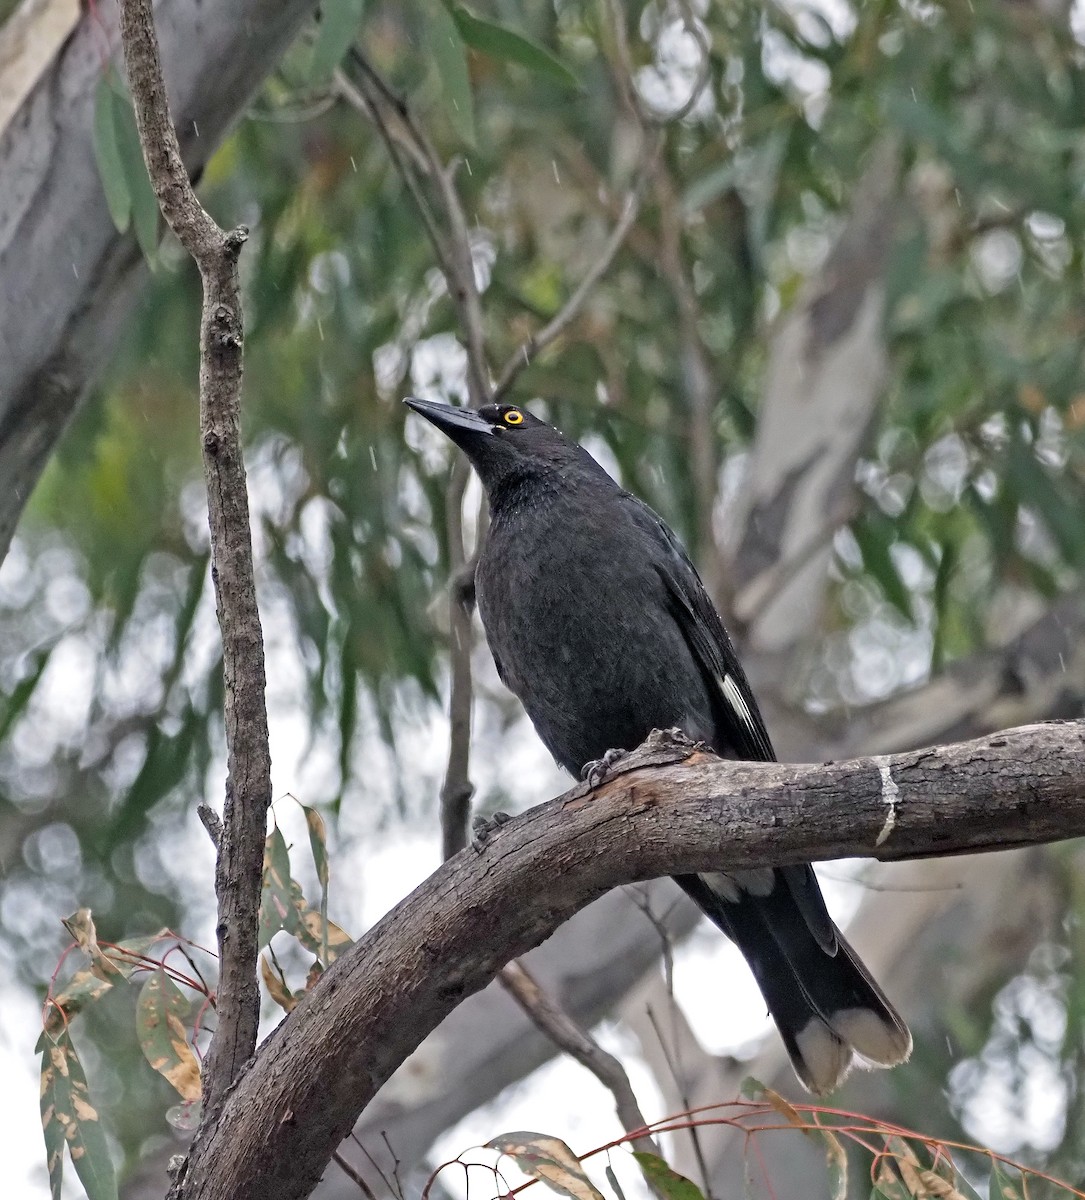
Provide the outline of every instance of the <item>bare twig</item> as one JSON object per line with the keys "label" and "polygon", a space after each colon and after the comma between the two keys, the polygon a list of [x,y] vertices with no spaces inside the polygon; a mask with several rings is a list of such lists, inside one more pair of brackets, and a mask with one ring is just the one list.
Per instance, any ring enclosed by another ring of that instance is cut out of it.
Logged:
{"label": "bare twig", "polygon": [[[365,1156],[369,1163],[377,1173],[389,1194],[394,1194],[395,1189],[392,1182],[374,1157],[352,1129],[350,1136]],[[387,1134],[382,1131],[382,1137],[387,1145],[389,1144]]]}
{"label": "bare twig", "polygon": [[340,1168],[355,1184],[368,1200],[376,1200],[375,1194],[365,1179],[341,1153],[337,1150],[332,1152],[332,1159]]}
{"label": "bare twig", "polygon": [[827,879],[844,884],[851,885],[873,893],[907,893],[924,894],[938,892],[963,890],[964,884],[960,879],[956,882],[942,885],[914,885],[880,884],[872,882],[865,874],[851,875],[838,874],[829,870],[819,869],[818,874],[821,879]]}
{"label": "bare twig", "polygon": [[409,129],[405,129],[396,116],[395,110],[381,102],[379,90],[368,75],[362,77],[368,86],[358,87],[341,71],[336,71],[335,84],[341,96],[360,112],[373,122],[398,172],[411,193],[442,272],[447,280],[452,270],[450,254],[432,208],[420,184],[416,171],[425,172],[428,168],[427,160],[413,139]]}
{"label": "bare twig", "polygon": [[696,557],[711,595],[719,599],[723,565],[715,538],[712,518],[718,491],[718,442],[713,418],[718,392],[699,329],[700,308],[682,259],[682,225],[678,200],[670,177],[662,166],[656,176],[656,197],[660,215],[660,268],[667,282],[677,308],[685,391],[688,399],[692,474],[696,501],[697,527]]}
{"label": "bare twig", "polygon": [[[453,181],[455,164],[444,164],[421,123],[417,121],[407,102],[390,88],[356,46],[349,55],[357,70],[364,111],[376,123],[397,167],[424,215],[429,206],[423,202],[420,182],[414,175],[425,163],[424,175],[436,190],[445,224],[443,235],[430,234],[438,251],[442,271],[459,318],[467,355],[467,384],[471,405],[477,408],[489,400],[489,372],[486,360],[481,303],[475,277],[468,222]],[[386,114],[391,113],[412,149],[410,161],[396,149],[398,143]],[[357,89],[343,88],[340,74],[340,91],[352,103],[357,104]]]}
{"label": "bare twig", "polygon": [[[673,1050],[663,1037],[653,1008],[647,1004],[645,1011],[684,1110],[689,1111],[692,1106],[681,1068],[675,1057],[679,1046],[678,1023],[681,1017],[674,992],[674,957],[670,935],[663,921],[655,915],[647,898],[639,887],[626,889],[655,931],[660,941],[664,971],[664,982],[668,1000]],[[712,1200],[710,1178],[697,1127],[694,1123],[689,1128],[690,1139],[700,1175],[703,1195]]]}
{"label": "bare twig", "polygon": [[[660,218],[659,267],[671,291],[678,312],[684,381],[689,403],[693,477],[698,518],[696,556],[711,594],[720,598],[723,565],[712,527],[712,516],[718,489],[717,441],[712,418],[717,391],[698,326],[699,307],[682,259],[682,218],[677,196],[658,146],[650,160]],[[662,117],[647,112],[638,94],[625,26],[626,14],[619,0],[606,0],[612,31],[611,73],[618,91],[646,140],[655,126],[662,146],[663,127],[683,120],[695,108],[711,77],[710,45],[704,29],[687,0],[680,5],[685,28],[697,42],[701,57],[698,73],[686,102],[677,110]]]}
{"label": "bare twig", "polygon": [[[663,1036],[653,1009],[648,1005],[646,1012],[683,1107],[687,1111],[692,1107],[688,1090],[678,1064],[675,1060],[671,1048]],[[707,1200],[713,1200],[710,1188],[710,1176],[696,1125],[690,1123],[689,1132],[693,1152],[702,1184],[703,1193]],[[672,980],[668,980],[668,988],[673,1017],[676,1013],[676,1002],[671,988]],[[676,1033],[672,1030],[672,1035],[677,1043]]]}
{"label": "bare twig", "polygon": [[[616,0],[603,6],[609,10],[616,54],[622,69],[614,73],[621,93],[640,129],[643,140],[643,162],[637,180],[625,199],[620,216],[602,251],[567,302],[544,328],[527,340],[507,361],[494,390],[494,398],[498,400],[505,396],[523,369],[544,349],[557,339],[579,314],[588,296],[609,269],[636,221],[645,189],[657,171],[666,137],[661,129],[649,135],[636,95],[624,25],[625,15]],[[692,103],[705,83],[703,79],[698,85]]]}
{"label": "bare twig", "polygon": [[220,850],[222,839],[222,822],[216,811],[209,804],[201,803],[197,807],[197,814],[208,834],[216,851]]}
{"label": "bare twig", "polygon": [[838,531],[855,517],[859,509],[858,496],[850,493],[846,500],[809,537],[805,543],[776,561],[771,567],[755,576],[738,593],[733,600],[731,613],[735,627],[744,628],[766,609],[810,561],[830,544]]}
{"label": "bare twig", "polygon": [[[490,400],[489,372],[485,351],[482,314],[466,217],[453,181],[453,167],[442,162],[426,132],[405,101],[393,92],[357,47],[350,55],[358,74],[358,87],[341,72],[336,75],[340,94],[374,122],[399,173],[416,202],[458,316],[466,351],[468,397],[473,408]],[[470,778],[470,721],[473,693],[471,666],[472,620],[462,580],[468,568],[463,529],[462,506],[469,475],[466,463],[456,458],[446,492],[446,534],[450,561],[449,618],[450,640],[450,741],[448,762],[440,798],[443,855],[447,858],[466,846],[470,798],[474,791]],[[435,191],[436,207],[427,196],[423,180]]]}
{"label": "bare twig", "polygon": [[694,110],[711,78],[711,45],[704,27],[697,17],[689,0],[678,0],[685,29],[697,42],[700,55],[698,73],[688,98],[678,109],[668,113],[656,114],[646,111],[637,89],[632,58],[626,32],[627,14],[620,0],[603,0],[602,6],[608,15],[612,36],[611,66],[614,79],[624,106],[642,129],[654,125],[669,124],[683,120]]}
{"label": "bare twig", "polygon": [[397,1197],[397,1200],[404,1200],[404,1193],[401,1180],[399,1175],[400,1161],[388,1138],[386,1132],[382,1131],[381,1136],[387,1150],[392,1159],[393,1164],[392,1173],[393,1194]]}
{"label": "bare twig", "polygon": [[620,1061],[606,1051],[544,991],[521,963],[513,961],[500,972],[499,979],[506,991],[513,997],[536,1026],[557,1045],[593,1074],[613,1095],[619,1120],[627,1133],[638,1134],[631,1141],[635,1149],[659,1155],[659,1150],[651,1136],[627,1075]]}
{"label": "bare twig", "polygon": [[660,951],[663,965],[664,979],[668,995],[674,1000],[674,958],[671,936],[663,920],[653,912],[649,899],[642,887],[634,886],[626,889],[627,893],[652,926],[660,942]]}
{"label": "bare twig", "polygon": [[122,0],[121,15],[125,59],[144,158],[164,217],[199,269],[203,286],[200,381],[200,431],[208,498],[212,567],[223,646],[228,775],[216,866],[220,971],[217,993],[218,1026],[204,1067],[204,1127],[213,1122],[224,1097],[255,1049],[259,1017],[259,995],[256,967],[262,852],[271,787],[262,630],[256,601],[245,473],[239,433],[242,374],[242,318],[237,261],[248,230],[222,231],[199,203],[183,164],[166,97],[150,0]]}
{"label": "bare twig", "polygon": [[624,106],[635,122],[643,128],[644,116],[634,82],[634,70],[626,32],[627,15],[621,0],[602,0],[601,5],[605,15],[603,26],[611,31],[612,51],[611,58],[617,60],[618,69],[612,69],[612,74]]}
{"label": "bare twig", "polygon": [[711,43],[704,26],[697,16],[689,0],[678,0],[678,5],[682,13],[683,21],[686,30],[697,42],[701,57],[698,74],[688,99],[677,111],[666,116],[669,122],[680,121],[692,113],[711,79]]}

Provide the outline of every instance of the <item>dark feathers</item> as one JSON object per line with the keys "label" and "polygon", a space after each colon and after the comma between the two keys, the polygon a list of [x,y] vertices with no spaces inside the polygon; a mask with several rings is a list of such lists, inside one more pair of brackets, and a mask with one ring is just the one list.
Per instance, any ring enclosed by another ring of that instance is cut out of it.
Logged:
{"label": "dark feathers", "polygon": [[[773,746],[732,643],[691,561],[673,532],[649,507],[619,487],[584,450],[532,415],[511,406],[487,406],[477,414],[423,402],[408,401],[467,452],[488,492],[493,520],[476,575],[479,611],[503,682],[520,698],[543,742],[560,764],[574,774],[612,748],[633,749],[655,728],[679,727],[725,757],[774,761]],[[912,1046],[908,1031],[831,921],[810,866],[681,877],[676,880],[719,928],[732,937],[750,964],[801,1081],[816,1093],[828,1092],[841,1081],[857,1055],[868,1063],[890,1066],[906,1059]]]}

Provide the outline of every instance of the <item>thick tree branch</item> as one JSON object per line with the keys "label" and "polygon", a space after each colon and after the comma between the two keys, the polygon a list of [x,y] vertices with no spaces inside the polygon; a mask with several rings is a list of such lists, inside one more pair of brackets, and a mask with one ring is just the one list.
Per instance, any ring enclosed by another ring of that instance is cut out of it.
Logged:
{"label": "thick tree branch", "polygon": [[814,766],[723,762],[707,753],[651,740],[593,792],[582,786],[507,823],[480,855],[469,849],[447,862],[341,958],[276,1031],[226,1101],[217,1124],[195,1147],[178,1196],[196,1197],[188,1182],[200,1180],[200,1200],[256,1200],[271,1194],[286,1200],[307,1195],[359,1112],[402,1061],[454,1006],[602,892],[625,883],[687,871],[724,870],[859,855],[888,859],[955,853],[1055,840],[1085,833],[1085,721],[1030,726],[967,743],[885,757]]}
{"label": "thick tree branch", "polygon": [[242,378],[242,317],[237,259],[248,232],[242,228],[228,233],[220,229],[199,203],[184,167],[166,97],[150,0],[122,0],[122,36],[127,70],[145,161],[165,218],[199,268],[203,286],[200,377],[200,431],[208,499],[212,570],[223,646],[228,777],[216,861],[220,970],[216,1005],[217,1027],[204,1068],[204,1121],[211,1124],[225,1094],[255,1049],[259,1019],[259,993],[256,971],[262,852],[271,787],[262,630],[256,601],[245,471],[240,438],[240,402]]}
{"label": "thick tree branch", "polygon": [[[0,504],[0,560],[4,556],[19,515],[70,416],[121,336],[147,276],[133,234],[120,235],[111,220],[92,149],[92,113],[105,59],[119,49],[118,13],[111,3],[83,7],[79,23],[0,135],[0,274],[9,285],[0,289]],[[159,31],[171,74],[170,88],[185,161],[193,172],[200,170],[315,7],[313,0],[173,0],[159,12]]]}
{"label": "thick tree branch", "polygon": [[[838,759],[975,737],[1002,727],[1081,714],[1085,700],[1085,596],[1071,592],[1009,644],[957,662],[929,683],[871,708],[813,718],[794,709],[778,710],[770,722],[782,758],[803,761],[821,753]],[[502,996],[492,986],[453,1013],[404,1067],[404,1079],[432,1081],[421,1096],[416,1089],[407,1096],[393,1078],[361,1118],[356,1131],[377,1149],[376,1132],[386,1129],[405,1162],[419,1162],[437,1134],[545,1061],[542,1044],[504,1009]],[[654,940],[643,940],[642,920],[620,891],[585,910],[527,960],[580,1024],[589,1027],[621,1001],[623,1019],[637,1025],[644,997],[623,996],[650,965]],[[862,957],[904,1009],[908,999],[893,986],[893,966],[911,934],[876,944],[857,935]],[[669,936],[679,940],[694,925],[695,911],[662,881],[656,903],[666,914]],[[735,1079],[734,1072],[705,1072],[703,1055],[691,1051],[685,1070],[700,1072],[690,1084],[692,1101],[705,1102],[722,1094],[720,1079]],[[866,926],[868,907],[875,927],[892,928],[877,896],[865,900],[857,928]],[[1000,873],[1010,869],[1011,854],[996,858]],[[980,860],[969,860],[963,878],[974,877]],[[754,1074],[771,1082],[772,1071],[758,1067]],[[325,1184],[320,1195],[338,1195],[333,1185]],[[598,976],[589,980],[590,963],[598,962]],[[465,1047],[451,1061],[448,1046]],[[648,1028],[648,1047],[655,1048],[655,1034]],[[905,907],[912,911],[917,899],[911,895]]]}
{"label": "thick tree branch", "polygon": [[791,652],[818,624],[832,544],[825,535],[849,520],[854,509],[854,468],[878,412],[888,367],[884,332],[885,276],[901,213],[897,140],[887,137],[875,146],[854,198],[850,216],[821,270],[809,280],[799,301],[779,319],[770,342],[764,394],[749,465],[749,481],[731,521],[738,534],[726,577],[736,596],[730,608],[751,618],[746,648],[774,651],[787,671]]}

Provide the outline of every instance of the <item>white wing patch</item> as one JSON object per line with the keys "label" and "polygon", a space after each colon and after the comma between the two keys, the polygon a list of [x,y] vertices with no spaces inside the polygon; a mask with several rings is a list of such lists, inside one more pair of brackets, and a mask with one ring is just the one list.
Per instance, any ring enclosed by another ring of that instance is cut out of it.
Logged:
{"label": "white wing patch", "polygon": [[756,736],[757,728],[755,721],[739,687],[731,675],[725,674],[718,682],[722,695],[741,723]]}

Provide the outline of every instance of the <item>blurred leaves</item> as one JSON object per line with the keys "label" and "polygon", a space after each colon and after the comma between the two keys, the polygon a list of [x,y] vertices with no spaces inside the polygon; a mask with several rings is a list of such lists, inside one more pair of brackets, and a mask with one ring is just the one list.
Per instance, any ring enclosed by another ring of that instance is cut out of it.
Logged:
{"label": "blurred leaves", "polygon": [[891,553],[892,544],[895,539],[894,524],[878,514],[872,514],[860,522],[856,522],[852,528],[862,555],[864,568],[881,589],[886,598],[901,614],[910,623],[915,617],[912,601],[912,593],[902,578]]}
{"label": "blurred leaves", "polygon": [[440,78],[444,111],[451,124],[464,142],[473,147],[475,142],[474,102],[468,74],[465,43],[453,15],[437,0],[431,0],[422,29],[427,48]]}
{"label": "blurred leaves", "polygon": [[574,90],[579,89],[576,77],[563,63],[544,48],[513,30],[496,22],[481,19],[461,4],[450,4],[448,8],[464,44],[472,49],[495,58],[519,64],[528,69],[548,76],[557,82]]}
{"label": "blurred leaves", "polygon": [[[825,708],[870,700],[870,644],[887,664],[878,696],[993,643],[1005,613],[1035,609],[1081,581],[1085,558],[1085,375],[1079,346],[1085,322],[1085,162],[1079,129],[1085,94],[1074,33],[1030,5],[858,6],[840,26],[746,1],[708,9],[708,102],[666,130],[661,176],[619,257],[563,340],[524,371],[515,399],[558,421],[667,518],[689,543],[714,526],[721,539],[758,415],[773,324],[823,266],[870,155],[889,129],[901,140],[901,226],[885,288],[888,393],[859,477],[859,510],[836,542],[838,587],[809,676],[796,684],[796,704]],[[403,421],[402,393],[463,399],[461,332],[413,202],[369,125],[321,90],[355,37],[428,132],[465,204],[491,365],[503,362],[562,305],[607,237],[635,169],[639,136],[611,71],[613,45],[594,4],[328,0],[319,23],[292,51],[203,174],[203,198],[215,213],[253,229],[242,260],[246,303],[245,429],[262,604],[275,645],[268,685],[274,713],[302,742],[275,760],[321,766],[304,817],[322,903],[301,895],[282,835],[267,852],[262,943],[283,929],[322,964],[347,935],[327,921],[325,820],[344,812],[370,832],[404,812],[421,825],[434,815],[404,733],[431,722],[445,685],[446,489],[449,448]],[[45,988],[57,913],[91,902],[106,936],[174,924],[191,897],[188,813],[221,791],[221,670],[210,591],[197,424],[198,280],[167,238],[98,393],[75,418],[32,500],[0,580],[0,832],[8,835],[2,893],[21,916],[5,928],[26,978]],[[112,217],[154,248],[145,170],[132,152],[131,106],[112,72],[96,93],[94,147]],[[689,46],[677,9],[624,5],[635,75],[645,96],[686,94]],[[709,420],[720,498],[714,513],[700,512],[684,336],[699,339],[718,401]],[[112,1115],[126,1154],[141,1145],[146,1097],[135,1071],[116,1078]],[[661,263],[668,220],[695,309],[690,325]],[[53,999],[74,1014],[98,988],[86,973]],[[18,897],[63,894],[47,922]]]}
{"label": "blurred leaves", "polygon": [[326,0],[321,6],[321,19],[312,55],[311,78],[314,83],[327,82],[357,36],[365,7],[365,0]]}

